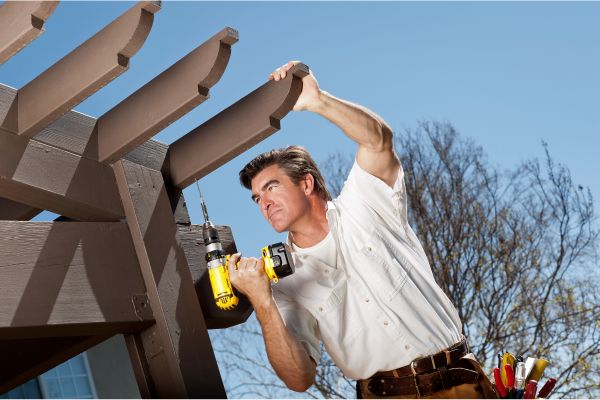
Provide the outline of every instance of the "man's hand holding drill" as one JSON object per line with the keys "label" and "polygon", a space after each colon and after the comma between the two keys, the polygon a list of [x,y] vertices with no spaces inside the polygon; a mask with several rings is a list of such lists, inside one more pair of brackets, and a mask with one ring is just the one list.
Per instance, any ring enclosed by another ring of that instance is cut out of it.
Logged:
{"label": "man's hand holding drill", "polygon": [[264,270],[264,263],[263,259],[251,258],[242,258],[240,253],[236,253],[230,257],[228,265],[229,274],[232,285],[240,292],[247,296],[255,308],[272,301],[272,295],[270,282],[268,277]]}

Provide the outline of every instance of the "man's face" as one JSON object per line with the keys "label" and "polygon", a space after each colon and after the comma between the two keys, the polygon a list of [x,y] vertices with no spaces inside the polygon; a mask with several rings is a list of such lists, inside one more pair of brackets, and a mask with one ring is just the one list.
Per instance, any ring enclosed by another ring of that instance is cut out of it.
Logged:
{"label": "man's face", "polygon": [[306,185],[305,181],[300,181],[296,186],[280,167],[276,165],[272,165],[265,168],[254,177],[251,182],[252,198],[258,205],[263,215],[271,225],[278,233],[290,230],[295,222],[309,209],[310,205],[309,198],[305,191]]}

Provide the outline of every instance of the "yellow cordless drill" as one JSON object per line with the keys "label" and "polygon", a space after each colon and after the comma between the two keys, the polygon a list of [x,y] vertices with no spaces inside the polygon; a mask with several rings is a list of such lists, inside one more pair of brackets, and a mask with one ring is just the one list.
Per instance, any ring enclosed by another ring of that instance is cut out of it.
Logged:
{"label": "yellow cordless drill", "polygon": [[[220,239],[217,230],[209,218],[205,202],[200,191],[197,181],[196,186],[198,190],[205,222],[203,226],[203,239],[206,249],[206,257],[208,272],[213,293],[216,304],[220,309],[227,310],[231,310],[237,306],[239,299],[230,281],[227,266],[230,256],[224,253]],[[295,269],[291,255],[286,245],[282,243],[277,243],[261,248],[261,254],[264,264],[264,270],[267,275],[273,282],[277,282],[279,278],[285,277],[294,273]]]}

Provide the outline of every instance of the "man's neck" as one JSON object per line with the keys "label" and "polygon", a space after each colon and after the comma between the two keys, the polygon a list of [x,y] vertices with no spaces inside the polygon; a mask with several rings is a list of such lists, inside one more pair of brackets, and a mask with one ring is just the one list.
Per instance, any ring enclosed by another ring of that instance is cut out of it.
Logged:
{"label": "man's neck", "polygon": [[293,228],[289,231],[291,240],[295,245],[301,248],[306,248],[314,246],[325,238],[329,232],[329,227],[326,215],[327,205],[326,201],[320,200],[311,206],[311,211],[295,224]]}

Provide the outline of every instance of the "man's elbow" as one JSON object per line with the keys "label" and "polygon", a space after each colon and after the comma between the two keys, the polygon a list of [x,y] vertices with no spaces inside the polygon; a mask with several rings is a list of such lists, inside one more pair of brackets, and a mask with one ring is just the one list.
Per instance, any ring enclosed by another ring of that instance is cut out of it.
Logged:
{"label": "man's elbow", "polygon": [[371,151],[380,152],[386,151],[393,148],[393,131],[385,122],[381,121],[373,120],[372,122],[371,131],[375,133],[370,137],[369,143],[366,144]]}
{"label": "man's elbow", "polygon": [[316,374],[316,364],[311,360],[311,365],[305,370],[291,376],[288,376],[288,379],[284,379],[286,386],[291,390],[298,392],[304,392],[310,388],[315,382]]}
{"label": "man's elbow", "polygon": [[315,382],[315,376],[314,374],[311,376],[305,376],[300,378],[302,379],[295,380],[292,382],[286,382],[287,387],[291,390],[297,392],[304,392],[308,390]]}

